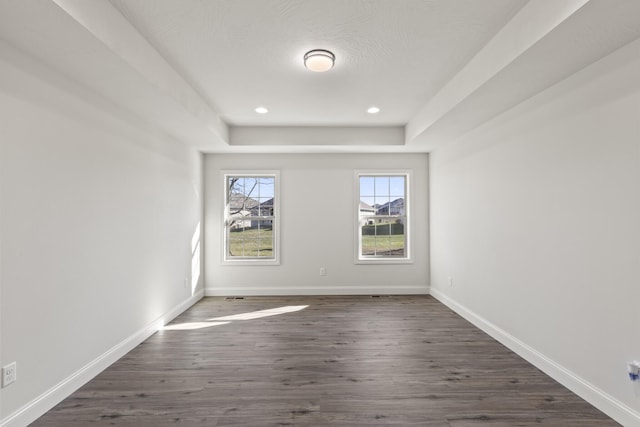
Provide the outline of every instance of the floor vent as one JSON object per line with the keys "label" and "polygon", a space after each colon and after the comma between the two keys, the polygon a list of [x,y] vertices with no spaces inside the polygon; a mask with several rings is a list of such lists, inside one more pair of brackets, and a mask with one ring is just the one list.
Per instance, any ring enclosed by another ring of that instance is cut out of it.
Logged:
{"label": "floor vent", "polygon": [[390,295],[372,295],[369,297],[378,299],[383,298],[392,298],[392,296]]}
{"label": "floor vent", "polygon": [[225,297],[225,300],[243,300],[246,298],[242,297]]}

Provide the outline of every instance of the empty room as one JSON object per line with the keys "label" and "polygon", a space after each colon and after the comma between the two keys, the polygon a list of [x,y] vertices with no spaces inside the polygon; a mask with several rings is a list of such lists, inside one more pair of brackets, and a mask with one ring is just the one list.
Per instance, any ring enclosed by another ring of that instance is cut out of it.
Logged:
{"label": "empty room", "polygon": [[640,0],[0,0],[0,427],[121,425],[126,426],[428,426],[432,427],[511,426],[640,426]]}

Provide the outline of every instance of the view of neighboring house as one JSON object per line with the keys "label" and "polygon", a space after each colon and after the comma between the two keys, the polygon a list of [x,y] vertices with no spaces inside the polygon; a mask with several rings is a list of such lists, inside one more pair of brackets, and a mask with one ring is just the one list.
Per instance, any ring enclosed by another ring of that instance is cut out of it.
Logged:
{"label": "view of neighboring house", "polygon": [[[272,198],[262,203],[261,203],[255,207],[251,209],[251,216],[269,217],[273,217],[274,213],[274,199]],[[271,227],[273,220],[271,219],[253,219],[251,222],[251,227]]]}
{"label": "view of neighboring house", "polygon": [[[404,198],[399,198],[381,205],[379,204],[372,206],[360,200],[359,212],[362,219],[365,220],[365,223],[370,225],[376,222],[373,217],[372,219],[367,217],[380,216],[393,216],[397,215],[401,216],[405,216],[405,207]],[[381,223],[387,221],[378,217],[377,222]]]}
{"label": "view of neighboring house", "polygon": [[230,229],[236,229],[247,228],[251,227],[251,220],[242,218],[253,216],[253,211],[257,210],[258,205],[257,201],[240,193],[231,193],[228,200],[228,219],[230,222]]}
{"label": "view of neighboring house", "polygon": [[229,197],[228,217],[231,229],[241,229],[246,228],[272,226],[272,219],[258,219],[255,217],[272,217],[274,213],[274,199],[272,198],[261,203],[252,198],[240,193],[232,193]]}
{"label": "view of neighboring house", "polygon": [[389,202],[382,205],[375,205],[376,211],[376,215],[398,215],[405,216],[405,207],[404,198],[399,198]]}
{"label": "view of neighboring house", "polygon": [[361,218],[365,220],[365,223],[369,224],[373,224],[373,219],[367,219],[367,217],[376,215],[376,209],[373,207],[362,201],[360,201],[359,208],[359,213]]}

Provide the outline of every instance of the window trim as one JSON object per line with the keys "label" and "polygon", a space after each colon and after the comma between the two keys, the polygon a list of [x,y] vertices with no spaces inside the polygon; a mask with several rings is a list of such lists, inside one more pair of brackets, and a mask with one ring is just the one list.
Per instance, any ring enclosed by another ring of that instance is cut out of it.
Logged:
{"label": "window trim", "polygon": [[[355,170],[354,173],[354,233],[354,264],[410,264],[414,263],[412,245],[412,218],[413,214],[412,209],[412,183],[413,171],[410,169],[392,169],[388,170],[380,169],[372,170]],[[360,176],[403,176],[405,179],[405,218],[406,216],[405,233],[406,242],[405,244],[405,257],[363,257],[361,253],[362,236],[360,226]]]}
{"label": "window trim", "polygon": [[[260,265],[265,266],[280,265],[280,170],[225,170],[221,172],[222,178],[222,216],[221,226],[222,233],[221,244],[222,248],[221,259],[221,265],[240,265],[244,266],[253,265],[257,266]],[[236,177],[271,177],[275,178],[274,187],[274,192],[273,221],[272,225],[273,231],[273,257],[264,259],[247,257],[229,258],[227,255],[227,203],[227,178],[231,176]]]}

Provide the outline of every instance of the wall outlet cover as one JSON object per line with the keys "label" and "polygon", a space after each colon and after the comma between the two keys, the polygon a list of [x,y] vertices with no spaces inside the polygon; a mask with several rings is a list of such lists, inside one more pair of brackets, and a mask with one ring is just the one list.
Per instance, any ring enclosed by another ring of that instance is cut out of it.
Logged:
{"label": "wall outlet cover", "polygon": [[16,368],[17,370],[16,362],[13,362],[7,365],[2,368],[2,387],[6,387],[16,381],[17,377],[17,373]]}

